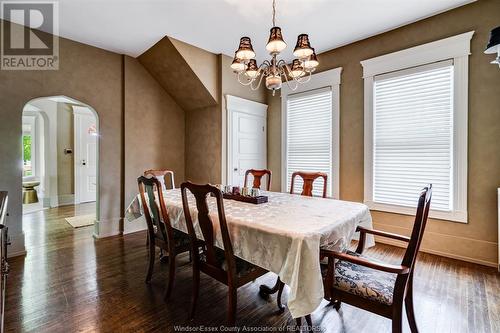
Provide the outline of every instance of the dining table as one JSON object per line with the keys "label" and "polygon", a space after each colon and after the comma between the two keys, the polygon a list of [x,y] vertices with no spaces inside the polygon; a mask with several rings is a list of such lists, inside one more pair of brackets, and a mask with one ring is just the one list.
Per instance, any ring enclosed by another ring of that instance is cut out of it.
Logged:
{"label": "dining table", "polygon": [[[320,248],[344,251],[349,247],[354,236],[357,226],[372,229],[372,220],[369,208],[362,203],[325,198],[304,196],[279,192],[261,191],[261,195],[268,197],[268,203],[256,204],[227,199],[222,200],[234,253],[238,257],[278,275],[282,282],[289,286],[289,292],[287,305],[292,317],[297,318],[312,313],[320,304],[324,296],[320,262]],[[164,190],[163,196],[172,227],[183,232],[187,232],[180,189]],[[128,206],[125,217],[128,223],[145,223],[139,194]],[[214,228],[216,246],[223,248],[217,212],[216,198],[208,197],[208,204]],[[197,236],[202,240],[202,234],[198,222],[194,196],[187,191],[193,222]],[[364,246],[369,247],[374,245],[373,237],[369,236]]]}

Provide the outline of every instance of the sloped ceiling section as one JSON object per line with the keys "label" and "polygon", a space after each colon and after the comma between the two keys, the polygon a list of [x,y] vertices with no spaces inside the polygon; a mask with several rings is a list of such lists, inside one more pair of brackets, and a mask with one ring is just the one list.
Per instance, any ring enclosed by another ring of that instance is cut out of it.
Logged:
{"label": "sloped ceiling section", "polygon": [[185,111],[192,110],[217,105],[218,97],[217,90],[218,67],[216,55],[187,44],[171,39],[166,36],[137,58],[140,62]]}

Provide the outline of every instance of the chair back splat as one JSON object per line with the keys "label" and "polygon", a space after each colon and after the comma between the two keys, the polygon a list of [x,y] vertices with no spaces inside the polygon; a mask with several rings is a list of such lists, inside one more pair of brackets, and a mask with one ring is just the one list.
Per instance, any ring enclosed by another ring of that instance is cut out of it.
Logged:
{"label": "chair back splat", "polygon": [[[191,192],[195,198],[196,202],[196,206],[198,213],[198,222],[204,239],[203,243],[206,253],[206,264],[217,270],[221,270],[216,255],[216,250],[214,232],[214,224],[211,217],[207,201],[208,196],[212,195],[216,198],[218,215],[218,220],[223,242],[225,258],[227,265],[228,279],[234,279],[236,275],[236,268],[235,259],[231,242],[229,235],[224,209],[222,194],[220,190],[213,186],[208,184],[204,185],[198,185],[190,182],[186,182],[181,185],[183,207],[189,235],[194,244],[199,243],[195,232],[187,195],[187,189]],[[195,258],[198,250],[196,246],[195,250]]]}
{"label": "chair back splat", "polygon": [[253,176],[253,183],[252,188],[259,188],[260,190],[261,185],[261,181],[263,176],[267,175],[267,186],[266,190],[269,191],[271,187],[271,183],[272,173],[270,170],[265,169],[261,170],[254,169],[250,169],[245,172],[244,186],[246,187],[248,186],[247,182],[249,173]]}
{"label": "chair back splat", "polygon": [[298,176],[302,178],[303,182],[303,186],[302,190],[301,195],[306,196],[313,196],[313,185],[314,181],[318,178],[323,178],[323,188],[322,197],[326,199],[327,193],[327,178],[328,178],[327,174],[320,172],[311,172],[297,171],[292,174],[290,191],[290,195],[294,193],[294,189],[295,179]]}
{"label": "chair back splat", "polygon": [[[168,244],[168,232],[172,233],[173,238],[173,231],[169,221],[163,220],[168,217],[166,208],[162,211],[161,205],[164,205],[162,189],[161,191],[162,186],[160,182],[157,178],[147,178],[143,176],[138,178],[138,183],[144,214],[148,228],[148,233],[155,238],[158,238]],[[166,216],[161,216],[163,212]]]}

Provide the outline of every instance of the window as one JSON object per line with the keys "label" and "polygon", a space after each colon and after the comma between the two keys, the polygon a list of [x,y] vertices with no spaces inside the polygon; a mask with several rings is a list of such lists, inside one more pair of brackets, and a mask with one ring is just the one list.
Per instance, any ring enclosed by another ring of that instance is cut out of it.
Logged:
{"label": "window", "polygon": [[23,135],[23,177],[31,176],[33,175],[32,164],[32,139],[31,135]]}
{"label": "window", "polygon": [[433,195],[430,216],[435,218],[463,222],[467,221],[467,89],[468,57],[472,32],[372,59],[362,62],[365,80],[365,201],[371,209],[406,214],[415,214],[416,199],[420,189],[430,182],[433,186]]}
{"label": "window", "polygon": [[[339,89],[341,68],[328,71],[313,75],[311,81],[301,85],[297,91],[292,91],[285,86],[282,89],[283,130],[282,147],[282,191],[289,191],[293,172],[297,171],[316,172],[325,172],[328,176],[327,195],[338,198],[339,178],[338,144],[339,140],[338,121]],[[313,195],[322,195],[323,179],[319,179],[314,183]],[[300,193],[303,185],[301,179],[297,176],[295,184],[295,192]]]}
{"label": "window", "polygon": [[23,115],[22,120],[22,146],[23,168],[23,177],[28,178],[33,177],[37,175],[36,152],[36,116],[27,116]]}
{"label": "window", "polygon": [[453,210],[453,178],[452,148],[453,120],[453,65],[448,61],[436,68],[418,68],[375,77],[374,90],[374,101],[373,180],[373,201],[378,203],[393,204],[411,207],[415,205],[415,194],[428,183],[433,183],[433,194],[432,205],[434,210],[449,211]]}
{"label": "window", "polygon": [[[292,174],[297,171],[320,172],[325,172],[328,176],[327,193],[331,194],[332,139],[332,92],[330,86],[328,88],[301,93],[289,96],[287,102],[287,167],[287,188],[290,188]],[[313,189],[313,195],[321,196],[323,187],[322,179],[314,182]],[[300,193],[303,185],[301,177],[297,177],[294,189],[297,193]]]}

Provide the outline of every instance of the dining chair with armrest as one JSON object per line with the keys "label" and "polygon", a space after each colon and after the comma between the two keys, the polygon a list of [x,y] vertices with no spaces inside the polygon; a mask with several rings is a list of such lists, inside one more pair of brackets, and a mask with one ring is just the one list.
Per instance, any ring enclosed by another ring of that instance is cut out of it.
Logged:
{"label": "dining chair with armrest", "polygon": [[191,249],[189,236],[182,232],[172,228],[167,210],[165,205],[161,183],[156,177],[148,178],[142,176],[137,179],[141,201],[148,230],[148,244],[149,264],[146,279],[146,283],[150,283],[153,273],[155,258],[155,248],[158,247],[166,252],[163,258],[168,258],[169,266],[168,285],[165,294],[165,298],[169,297],[172,291],[175,276],[176,264],[176,255],[187,252]]}
{"label": "dining chair with armrest", "polygon": [[[418,332],[413,305],[413,277],[416,260],[426,225],[430,207],[432,194],[432,185],[428,185],[421,191],[418,202],[416,214],[411,236],[408,237],[382,231],[366,229],[362,227],[356,228],[360,233],[360,240],[356,251],[340,252],[322,249],[321,256],[327,258],[327,264],[322,264],[322,272],[326,299],[331,301],[337,310],[343,302],[380,315],[392,319],[392,333],[402,332],[402,309],[404,303],[411,332]],[[398,265],[388,264],[363,255],[363,251],[367,233],[408,243],[402,262]]]}
{"label": "dining chair with armrest", "polygon": [[[181,186],[183,209],[187,227],[191,242],[191,249],[193,256],[193,285],[192,300],[189,318],[193,318],[198,297],[201,271],[218,281],[228,286],[228,324],[234,326],[236,319],[237,289],[268,272],[263,269],[235,256],[233,252],[233,248],[227,225],[222,194],[220,190],[210,184],[202,185],[185,182]],[[202,234],[203,240],[199,239],[196,234],[187,191],[195,197],[197,211],[196,222]],[[215,196],[218,222],[212,221],[207,200],[210,195]],[[216,238],[214,229],[220,229],[224,250],[216,246],[215,242]]]}
{"label": "dining chair with armrest", "polygon": [[254,169],[250,169],[245,172],[244,185],[245,187],[249,186],[247,184],[248,176],[250,173],[253,177],[253,183],[252,188],[259,188],[260,190],[261,185],[261,181],[263,176],[267,175],[267,185],[266,190],[270,192],[271,184],[272,172],[269,170],[265,169],[261,170]]}

